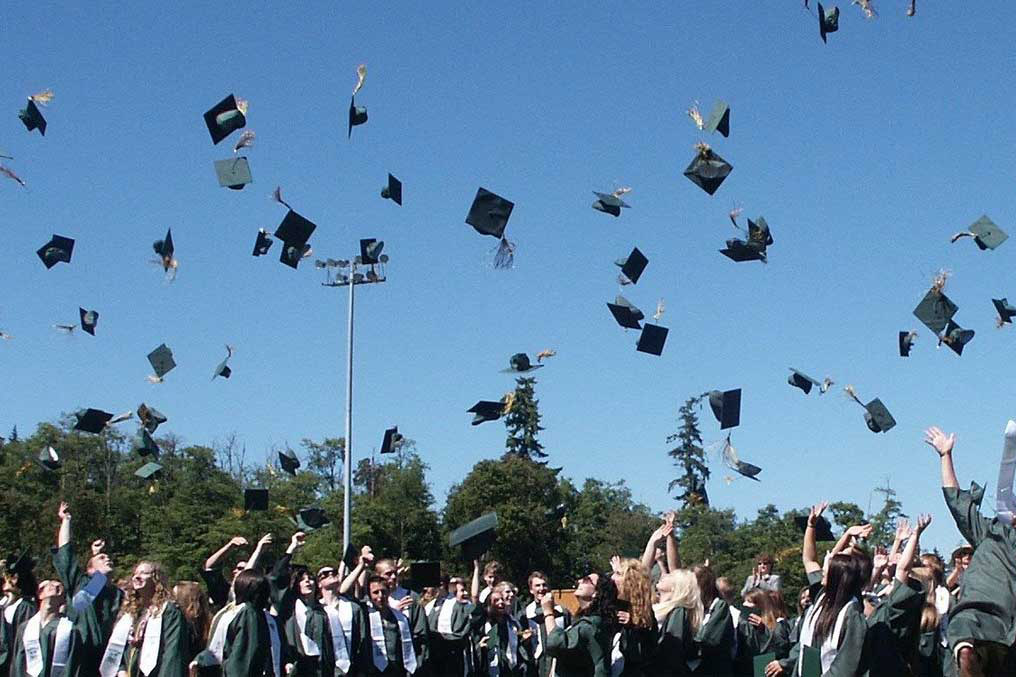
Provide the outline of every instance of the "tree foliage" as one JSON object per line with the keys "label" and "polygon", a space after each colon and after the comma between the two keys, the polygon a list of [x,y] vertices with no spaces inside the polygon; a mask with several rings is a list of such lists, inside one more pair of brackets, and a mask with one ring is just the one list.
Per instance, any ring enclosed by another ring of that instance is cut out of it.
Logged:
{"label": "tree foliage", "polygon": [[539,402],[535,396],[535,379],[530,377],[517,378],[511,408],[504,421],[507,429],[506,454],[534,460],[546,458],[547,454],[538,440],[539,432],[544,429],[540,424]]}
{"label": "tree foliage", "polygon": [[700,505],[708,506],[709,502],[705,487],[706,480],[711,476],[706,460],[696,411],[703,396],[699,395],[688,399],[679,410],[680,427],[678,432],[667,437],[667,444],[678,443],[668,453],[681,474],[669,483],[668,491],[680,490],[674,497],[682,502],[685,507]]}

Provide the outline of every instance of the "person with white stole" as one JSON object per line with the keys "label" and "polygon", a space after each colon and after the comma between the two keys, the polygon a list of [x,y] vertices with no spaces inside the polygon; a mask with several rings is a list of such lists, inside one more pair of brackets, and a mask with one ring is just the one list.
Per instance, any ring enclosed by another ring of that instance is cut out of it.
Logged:
{"label": "person with white stole", "polygon": [[57,580],[44,580],[38,586],[39,611],[22,625],[15,639],[15,652],[10,672],[10,677],[60,677],[74,675],[77,668],[76,659],[76,650],[79,645],[79,636],[70,620],[59,611],[66,601],[63,585]]}
{"label": "person with white stole", "polygon": [[529,658],[524,642],[530,635],[528,628],[523,638],[523,628],[515,618],[511,616],[509,596],[504,589],[512,584],[505,582],[497,583],[487,598],[486,604],[477,605],[472,612],[470,621],[473,647],[473,669],[478,674],[494,677],[522,677],[525,673]]}
{"label": "person with white stole", "polygon": [[54,568],[64,587],[67,598],[67,616],[73,621],[80,638],[80,645],[77,650],[77,662],[79,674],[83,677],[98,675],[102,656],[109,640],[125,594],[113,584],[113,561],[104,551],[105,541],[97,540],[92,543],[90,556],[84,569],[79,565],[72,543],[72,516],[68,503],[60,503],[57,515],[60,520],[56,549],[52,557]]}
{"label": "person with white stole", "polygon": [[131,578],[129,591],[102,658],[99,670],[100,677],[185,677],[188,673],[188,658],[191,654],[189,645],[190,635],[184,615],[172,598],[167,578],[159,563],[143,560],[136,565]]}
{"label": "person with white stole", "polygon": [[544,613],[544,622],[547,633],[546,651],[555,660],[554,673],[555,677],[609,677],[611,673],[611,655],[612,639],[617,632],[616,613],[616,589],[609,577],[601,577],[595,573],[591,573],[577,580],[574,595],[579,604],[579,609],[571,625],[566,628],[558,628],[553,614],[554,606],[553,594],[549,592],[539,600]]}
{"label": "person with white stole", "polygon": [[399,567],[390,557],[376,561],[374,568],[375,574],[384,579],[388,592],[388,599],[390,604],[407,616],[410,622],[417,663],[422,666],[428,659],[427,632],[427,619],[420,602],[419,594],[400,585],[399,576]]}
{"label": "person with white stole", "polygon": [[376,574],[367,578],[368,600],[366,601],[369,633],[368,640],[369,651],[365,650],[361,656],[360,669],[362,674],[370,676],[403,677],[416,673],[418,666],[412,627],[409,618],[389,600],[389,585],[387,580]]}
{"label": "person with white stole", "polygon": [[299,531],[292,536],[290,544],[285,553],[276,563],[268,577],[277,620],[283,631],[288,659],[294,666],[293,674],[299,677],[333,677],[335,670],[335,654],[328,616],[319,602],[316,580],[304,566],[296,566],[291,563],[295,552],[305,544],[305,532]]}
{"label": "person with white stole", "polygon": [[460,677],[469,674],[470,648],[470,619],[475,605],[470,601],[464,580],[458,577],[452,589],[453,595],[436,598],[425,606],[429,634],[428,645],[430,649],[429,660],[431,674],[450,677]]}
{"label": "person with white stole", "polygon": [[285,677],[292,667],[284,662],[283,640],[279,625],[273,616],[268,611],[270,603],[270,586],[264,575],[252,569],[246,569],[237,575],[233,582],[235,606],[227,618],[221,619],[226,628],[225,633],[214,635],[209,643],[208,652],[212,653],[221,664],[223,677]]}
{"label": "person with white stole", "polygon": [[[335,675],[351,675],[355,666],[359,664],[367,625],[367,618],[362,606],[358,601],[340,593],[341,580],[339,571],[334,567],[326,565],[317,572],[318,586],[321,592],[320,604],[328,619],[328,624],[335,656]],[[360,559],[362,563],[368,562],[373,558],[369,547],[364,546]]]}
{"label": "person with white stole", "polygon": [[10,669],[16,648],[15,639],[22,625],[37,612],[35,597],[38,587],[34,572],[35,561],[26,553],[9,556],[4,562],[0,574],[2,578],[2,590],[6,603],[0,613],[0,676],[6,677]]}
{"label": "person with white stole", "polygon": [[[553,662],[546,651],[547,632],[543,610],[539,602],[550,590],[549,579],[546,574],[540,571],[532,571],[528,577],[528,589],[533,601],[523,608],[518,619],[523,628],[531,630],[531,634],[526,643],[527,652],[532,658],[536,677],[549,677]],[[556,603],[553,608],[553,614],[555,626],[560,629],[564,629],[571,625],[571,613]]]}

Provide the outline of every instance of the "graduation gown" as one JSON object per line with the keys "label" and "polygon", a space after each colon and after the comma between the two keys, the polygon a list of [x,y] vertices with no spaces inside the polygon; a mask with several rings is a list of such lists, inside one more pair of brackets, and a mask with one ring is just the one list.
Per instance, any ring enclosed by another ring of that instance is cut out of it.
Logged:
{"label": "graduation gown", "polygon": [[655,616],[651,616],[651,627],[647,628],[636,627],[630,624],[620,626],[620,651],[624,658],[624,666],[620,673],[620,677],[656,677],[652,669],[658,645],[659,632]]}
{"label": "graduation gown", "polygon": [[[860,602],[856,600],[845,613],[843,626],[836,656],[828,670],[823,673],[823,677],[853,677],[865,674],[865,638],[868,626]],[[801,639],[791,648],[788,657],[779,661],[786,675],[796,676],[797,664],[802,648]]]}
{"label": "graduation gown", "polygon": [[[461,677],[468,674],[469,664],[471,660],[470,641],[470,620],[476,606],[470,602],[459,602],[453,597],[432,601],[425,609],[428,628],[428,642],[429,651],[428,662],[430,674],[442,677]],[[440,622],[442,611],[451,608],[448,626],[442,629]]]}
{"label": "graduation gown", "polygon": [[67,544],[58,548],[53,555],[54,568],[65,588],[67,596],[67,615],[74,622],[80,641],[77,651],[75,673],[69,673],[67,677],[93,677],[98,674],[102,657],[118,616],[124,593],[109,581],[90,604],[82,592],[92,580],[79,565],[71,544]]}
{"label": "graduation gown", "polygon": [[[372,677],[383,675],[385,677],[405,677],[409,674],[404,665],[402,650],[402,639],[400,629],[393,609],[379,611],[385,643],[385,653],[388,663],[383,671],[378,669],[373,660],[373,644],[371,636],[369,616],[373,609],[369,602],[365,609],[367,616],[367,622],[365,630],[365,645],[361,655],[360,666],[361,674]],[[416,645],[415,631],[407,616],[410,631],[414,636],[412,644]],[[417,673],[420,668],[419,657],[417,655]]]}
{"label": "graduation gown", "polygon": [[682,607],[674,607],[664,620],[659,632],[657,650],[653,659],[651,674],[661,677],[686,677],[692,673],[687,662],[696,656],[696,649],[686,609]]}
{"label": "graduation gown", "polygon": [[[366,612],[363,605],[360,601],[348,596],[339,596],[339,601],[335,608],[342,604],[351,604],[351,629],[343,628],[344,634],[343,641],[347,636],[345,630],[351,630],[348,634],[347,650],[350,662],[349,675],[360,675],[359,668],[364,652],[370,652],[368,623]],[[330,621],[328,621],[326,612],[327,632],[331,633]],[[343,673],[336,667],[333,673],[337,676]],[[335,649],[333,641],[331,648]]]}
{"label": "graduation gown", "polygon": [[944,677],[943,668],[943,648],[939,641],[939,631],[934,631],[921,633],[918,651],[918,660],[916,673],[917,677]]}
{"label": "graduation gown", "polygon": [[692,671],[693,675],[716,677],[730,677],[733,673],[733,662],[735,635],[729,607],[725,601],[717,597],[712,602],[695,637],[700,661]]}
{"label": "graduation gown", "polygon": [[[530,639],[526,641],[527,654],[530,658],[531,667],[530,671],[533,677],[549,677],[553,660],[546,651],[547,641],[547,634],[544,615],[542,607],[534,600],[524,607],[518,617],[522,630],[529,629],[533,632]],[[555,623],[559,629],[564,629],[571,625],[571,615],[568,610],[556,605],[555,610]]]}
{"label": "graduation gown", "polygon": [[556,677],[610,677],[610,659],[611,639],[602,626],[602,619],[598,616],[580,616],[566,629],[556,628],[547,637],[546,650],[549,656],[556,659]]}
{"label": "graduation gown", "polygon": [[905,584],[896,583],[894,588],[868,618],[868,631],[866,636],[869,677],[903,677],[914,674],[912,667],[917,665],[918,647],[920,643],[920,626],[925,597],[924,586],[918,581],[911,579]]}
{"label": "graduation gown", "polygon": [[425,666],[429,658],[428,633],[428,627],[426,614],[420,602],[420,594],[399,586],[390,596],[390,600],[398,601],[407,596],[411,597],[414,602],[405,613],[410,623],[417,663],[417,673]]}
{"label": "graduation gown", "polygon": [[[471,613],[470,620],[474,672],[479,675],[494,677],[521,677],[525,675],[526,665],[529,659],[521,636],[523,629],[519,622],[506,611],[506,615],[496,623],[489,622],[486,615],[486,606],[476,605]],[[480,643],[486,637],[486,646],[481,647]],[[496,660],[496,667],[492,665]]]}
{"label": "graduation gown", "polygon": [[786,658],[792,645],[790,638],[790,625],[779,621],[771,631],[765,624],[754,626],[748,622],[748,617],[752,611],[752,607],[745,607],[741,612],[736,630],[737,634],[737,651],[735,659],[735,674],[749,677],[753,676],[753,663],[756,656],[774,652],[777,659]]}
{"label": "graduation gown", "polygon": [[246,602],[229,623],[223,648],[222,665],[222,677],[275,677],[283,674],[282,638],[277,634],[275,640],[279,647],[279,665],[273,665],[271,628],[263,611]]}
{"label": "graduation gown", "polygon": [[[277,614],[276,620],[283,629],[286,662],[294,664],[296,677],[333,677],[335,670],[335,657],[328,618],[317,599],[302,600],[290,589],[291,563],[291,554],[285,554],[279,559],[268,577],[273,601]],[[303,633],[309,639],[309,643],[302,639],[296,615],[297,601],[302,601],[304,606],[305,622]]]}
{"label": "graduation gown", "polygon": [[4,607],[0,612],[0,676],[6,677],[11,668],[16,650],[16,637],[21,626],[30,618],[36,614],[37,608],[33,601],[25,598],[20,598]]}
{"label": "graduation gown", "polygon": [[200,575],[205,584],[213,606],[213,611],[216,611],[224,607],[229,601],[230,584],[226,582],[221,566],[210,569],[201,568]]}
{"label": "graduation gown", "polygon": [[996,518],[987,519],[980,515],[980,506],[985,490],[972,481],[970,490],[954,488],[942,488],[946,503],[960,532],[975,550],[964,574],[957,604],[950,613],[947,635],[951,649],[958,641],[969,640],[989,641],[1011,646],[1016,642],[1016,626],[1013,615],[1016,610],[1016,587],[1012,584],[1016,575],[1016,530]]}
{"label": "graduation gown", "polygon": [[[58,632],[59,623],[64,617],[60,616],[54,616],[44,625],[40,629],[39,636],[42,670],[37,677],[51,677],[53,669],[52,661]],[[10,670],[10,677],[30,677],[27,668],[27,654],[24,644],[24,632],[27,625],[27,620],[19,629],[15,638],[14,647],[14,654]],[[79,635],[72,625],[68,636],[69,646],[64,675],[74,675],[77,668],[76,659],[76,650],[80,644]]]}
{"label": "graduation gown", "polygon": [[[186,619],[175,602],[169,601],[164,605],[161,615],[162,619],[159,637],[158,659],[155,666],[146,677],[187,677],[191,653],[190,644],[190,633]],[[144,641],[142,639],[136,643],[130,642],[123,653],[123,668],[129,677],[142,677],[140,662]],[[134,630],[139,633],[140,625]]]}

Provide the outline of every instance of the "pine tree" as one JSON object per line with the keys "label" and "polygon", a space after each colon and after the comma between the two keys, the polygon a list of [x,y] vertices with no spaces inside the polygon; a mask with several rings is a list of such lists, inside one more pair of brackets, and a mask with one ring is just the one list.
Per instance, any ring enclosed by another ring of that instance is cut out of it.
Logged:
{"label": "pine tree", "polygon": [[896,491],[891,488],[888,476],[884,486],[874,488],[874,492],[883,496],[883,506],[877,513],[870,515],[869,521],[873,528],[868,542],[879,544],[888,544],[893,540],[898,520],[909,517],[902,510],[902,503],[898,500]]}
{"label": "pine tree", "polygon": [[667,443],[679,443],[667,453],[683,474],[670,482],[668,486],[668,491],[682,490],[673,497],[683,502],[685,507],[709,504],[705,483],[711,475],[706,460],[696,410],[703,396],[690,397],[679,410],[680,428],[676,434],[668,436]]}
{"label": "pine tree", "polygon": [[512,455],[534,460],[546,458],[547,454],[537,439],[539,433],[543,428],[540,424],[539,402],[535,397],[534,386],[536,382],[534,378],[528,377],[517,378],[517,384],[511,406],[505,420],[508,435],[506,441],[506,455]]}
{"label": "pine tree", "polygon": [[19,438],[18,436],[17,427],[15,423],[10,433],[8,441],[13,442],[17,442]]}

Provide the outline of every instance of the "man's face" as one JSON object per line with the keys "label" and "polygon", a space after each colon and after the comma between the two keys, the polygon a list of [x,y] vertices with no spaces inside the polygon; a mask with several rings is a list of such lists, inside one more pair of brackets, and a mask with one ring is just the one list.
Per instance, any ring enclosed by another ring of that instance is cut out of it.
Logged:
{"label": "man's face", "polygon": [[337,569],[326,567],[318,571],[318,584],[321,589],[326,590],[332,590],[338,586],[340,582]]}
{"label": "man's face", "polygon": [[17,583],[18,578],[17,574],[3,575],[2,593],[13,593],[18,592]]}
{"label": "man's face", "polygon": [[484,580],[487,586],[487,587],[491,587],[495,584],[496,580],[496,575],[493,573],[484,573]]}
{"label": "man's face", "polygon": [[38,595],[40,602],[47,600],[51,600],[51,606],[58,606],[64,603],[65,597],[63,585],[59,581],[53,580],[45,580],[40,583],[38,589]]}
{"label": "man's face", "polygon": [[383,562],[377,566],[376,573],[384,579],[389,592],[394,591],[398,584],[398,580],[397,571],[394,565],[388,562]]}
{"label": "man's face", "polygon": [[464,601],[468,599],[468,590],[463,582],[460,581],[455,584],[454,589],[454,595],[456,600],[460,601]]}
{"label": "man's face", "polygon": [[369,590],[369,594],[371,601],[377,609],[384,609],[388,603],[388,589],[386,585],[376,581],[370,583]]}
{"label": "man's face", "polygon": [[451,577],[447,585],[446,590],[447,594],[457,597],[458,595],[458,587],[464,583],[462,579],[458,577]]}
{"label": "man's face", "polygon": [[539,599],[549,591],[549,586],[546,580],[538,577],[535,577],[529,581],[529,592],[534,598]]}
{"label": "man's face", "polygon": [[131,586],[134,591],[141,592],[153,592],[155,587],[154,570],[151,564],[143,562],[137,565],[131,578]]}
{"label": "man's face", "polygon": [[113,572],[113,562],[109,556],[105,553],[101,553],[90,558],[85,572],[90,575],[98,573],[108,576]]}

